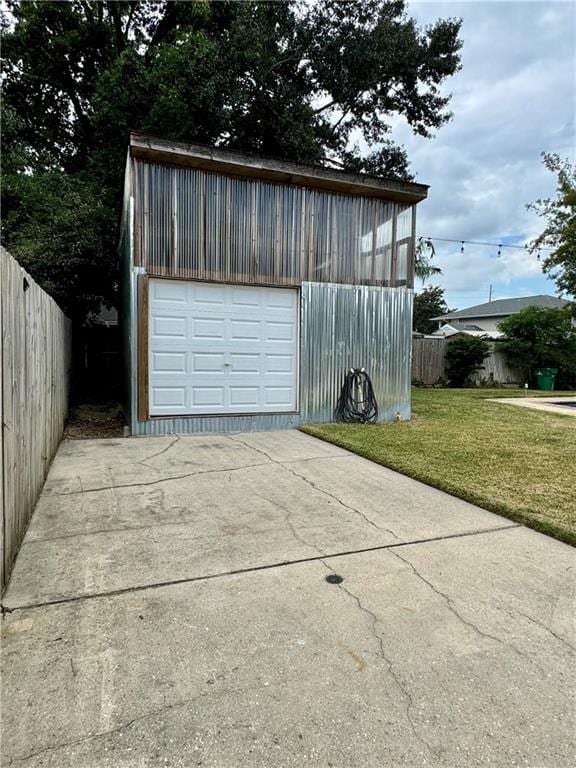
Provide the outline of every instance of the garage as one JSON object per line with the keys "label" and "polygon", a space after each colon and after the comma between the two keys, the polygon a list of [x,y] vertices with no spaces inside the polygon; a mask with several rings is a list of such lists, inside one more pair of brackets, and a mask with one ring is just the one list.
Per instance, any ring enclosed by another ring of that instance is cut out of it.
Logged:
{"label": "garage", "polygon": [[149,367],[150,416],[162,416],[293,412],[297,410],[298,392],[298,289],[250,286],[163,279],[151,279],[149,286]]}
{"label": "garage", "polygon": [[346,172],[133,133],[128,148],[119,249],[121,268],[123,349],[127,387],[125,407],[131,435],[244,432],[284,429],[334,420],[344,378],[351,369],[364,369],[371,379],[379,422],[410,419],[412,315],[416,205],[428,195],[425,185]]}

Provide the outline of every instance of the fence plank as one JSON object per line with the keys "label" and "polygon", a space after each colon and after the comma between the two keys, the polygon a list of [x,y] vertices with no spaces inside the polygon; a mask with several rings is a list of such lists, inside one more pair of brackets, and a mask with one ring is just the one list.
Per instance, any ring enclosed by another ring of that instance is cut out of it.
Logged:
{"label": "fence plank", "polygon": [[489,381],[493,380],[495,383],[506,384],[522,384],[522,375],[520,371],[512,368],[508,365],[504,356],[493,343],[490,356],[484,361],[482,369],[471,376],[471,381],[477,383],[483,380]]}
{"label": "fence plank", "polygon": [[0,247],[0,399],[1,433],[0,471],[2,526],[2,553],[0,586],[3,590],[51,462],[61,438],[68,407],[71,331],[70,322],[54,302],[32,279],[4,249]]}
{"label": "fence plank", "polygon": [[[446,362],[445,358],[447,345],[451,342],[442,337],[433,338],[429,337],[420,338],[416,337],[413,340],[412,367],[412,380],[418,380],[427,385],[433,385],[441,378],[446,378]],[[498,349],[495,343],[491,341],[491,352],[489,357],[484,361],[483,368],[470,377],[473,383],[478,383],[484,380],[502,384],[516,384],[521,383],[522,379],[520,372],[510,367],[506,362],[504,355]]]}
{"label": "fence plank", "polygon": [[445,339],[441,337],[435,338],[421,338],[415,337],[413,340],[412,373],[412,379],[421,381],[427,385],[435,384],[439,379],[445,375],[445,361],[446,343]]}

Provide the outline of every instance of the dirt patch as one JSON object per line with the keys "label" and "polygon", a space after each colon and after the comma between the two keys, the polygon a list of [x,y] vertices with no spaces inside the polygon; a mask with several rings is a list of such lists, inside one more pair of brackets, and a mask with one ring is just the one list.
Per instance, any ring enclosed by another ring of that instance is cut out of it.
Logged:
{"label": "dirt patch", "polygon": [[64,437],[70,439],[90,439],[99,438],[122,437],[125,422],[121,406],[117,402],[107,404],[79,404],[71,407],[69,417],[65,428]]}

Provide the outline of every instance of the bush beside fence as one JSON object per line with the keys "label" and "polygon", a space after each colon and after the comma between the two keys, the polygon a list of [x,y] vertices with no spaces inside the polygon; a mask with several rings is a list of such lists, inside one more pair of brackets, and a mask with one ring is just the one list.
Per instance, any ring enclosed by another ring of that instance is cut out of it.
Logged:
{"label": "bush beside fence", "polygon": [[[412,381],[429,386],[434,385],[440,380],[446,380],[446,362],[445,358],[447,346],[450,342],[442,337],[413,337],[412,364]],[[484,361],[482,369],[471,376],[471,382],[476,384],[486,381],[492,381],[496,384],[522,384],[522,377],[520,373],[508,365],[503,354],[498,350],[497,342],[491,342],[492,350],[490,356]]]}

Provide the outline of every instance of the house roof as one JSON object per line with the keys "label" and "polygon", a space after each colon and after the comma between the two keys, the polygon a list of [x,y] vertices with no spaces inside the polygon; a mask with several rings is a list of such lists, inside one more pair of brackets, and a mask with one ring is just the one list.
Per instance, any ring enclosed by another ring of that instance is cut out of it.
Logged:
{"label": "house roof", "polygon": [[196,167],[204,170],[294,184],[348,194],[383,198],[409,204],[420,202],[427,197],[428,185],[406,182],[359,174],[354,174],[323,167],[297,164],[290,161],[270,158],[238,151],[203,145],[161,139],[138,133],[131,133],[129,150],[130,156],[150,161]]}
{"label": "house roof", "polygon": [[568,301],[554,296],[544,295],[538,295],[516,298],[496,300],[449,313],[431,319],[437,321],[485,317],[507,316],[518,312],[529,306],[537,306],[543,308],[561,308],[567,305]]}
{"label": "house roof", "polygon": [[499,331],[485,331],[473,325],[457,326],[453,326],[449,324],[446,324],[435,331],[432,336],[437,337],[450,338],[456,335],[463,335],[486,338],[493,340],[501,338],[505,335]]}

